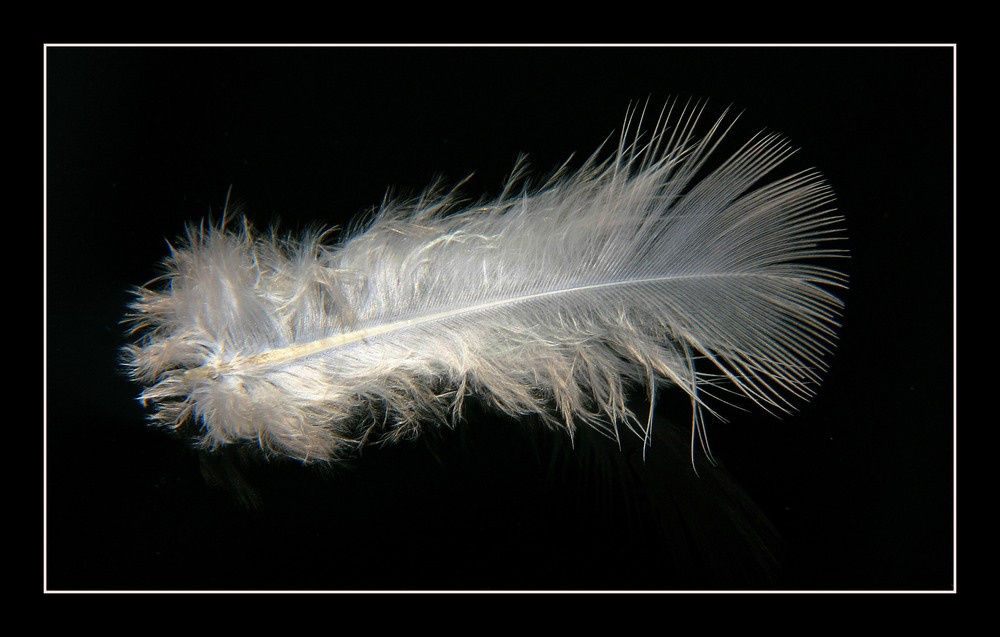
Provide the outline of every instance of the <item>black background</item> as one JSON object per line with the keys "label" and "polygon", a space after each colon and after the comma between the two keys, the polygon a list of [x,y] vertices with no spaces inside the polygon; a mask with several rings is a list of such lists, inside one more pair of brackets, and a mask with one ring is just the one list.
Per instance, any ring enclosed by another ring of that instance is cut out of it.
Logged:
{"label": "black background", "polygon": [[[56,47],[47,49],[47,269],[46,582],[48,589],[599,589],[743,588],[908,590],[953,588],[953,340],[953,51],[950,47],[302,48],[122,48]],[[472,198],[497,193],[520,152],[543,174],[571,156],[586,157],[619,128],[630,102],[661,104],[671,97],[708,98],[712,117],[731,105],[743,113],[734,135],[746,137],[761,129],[781,131],[800,149],[792,167],[817,166],[833,186],[849,231],[851,283],[840,344],[818,397],[783,421],[752,412],[725,411],[730,423],[711,423],[712,443],[728,471],[771,521],[782,539],[782,570],[773,580],[744,577],[727,551],[745,544],[720,527],[698,498],[681,497],[715,484],[712,477],[693,478],[683,442],[668,452],[669,421],[686,423],[688,406],[667,393],[656,408],[664,437],[643,465],[636,450],[583,434],[572,451],[564,438],[472,407],[461,427],[388,448],[369,448],[358,461],[323,472],[281,462],[255,463],[232,454],[206,459],[177,438],[145,426],[137,390],[117,367],[129,288],[148,281],[185,222],[220,213],[229,188],[255,224],[294,230],[318,223],[339,226],[381,201],[387,189],[414,195],[439,175],[452,184],[474,172],[464,191]],[[666,531],[648,520],[657,506],[673,510]]]}

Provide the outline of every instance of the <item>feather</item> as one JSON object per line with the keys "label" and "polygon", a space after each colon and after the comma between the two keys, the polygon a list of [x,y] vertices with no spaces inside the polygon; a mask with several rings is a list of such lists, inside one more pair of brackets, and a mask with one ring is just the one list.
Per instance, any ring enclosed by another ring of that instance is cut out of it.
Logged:
{"label": "feather", "polygon": [[674,386],[689,395],[692,405],[692,441],[703,438],[704,415],[723,391],[741,393],[768,411],[789,411],[815,391],[834,341],[841,302],[834,293],[847,279],[824,260],[843,255],[841,220],[831,212],[832,191],[817,172],[810,170],[763,182],[794,150],[779,134],[758,134],[725,161],[708,164],[732,123],[725,114],[700,138],[695,132],[703,107],[673,104],[663,111],[647,143],[642,140],[642,112],[631,108],[616,151],[602,161],[597,152],[577,171],[562,170],[540,187],[524,186],[522,161],[499,198],[462,209],[459,194],[431,189],[413,202],[388,201],[365,223],[335,241],[331,232],[311,231],[296,237],[257,231],[234,214],[192,227],[166,260],[164,276],[137,290],[130,316],[134,340],[123,356],[131,377],[143,385],[142,402],[155,405],[152,421],[175,428],[193,421],[206,448],[249,440],[265,451],[306,461],[329,461],[348,456],[364,443],[409,438],[429,423],[456,424],[469,395],[515,418],[532,415],[569,433],[586,424],[617,438],[626,429],[649,441],[653,407],[643,422],[629,406],[628,393],[638,389],[653,403],[660,387]]}

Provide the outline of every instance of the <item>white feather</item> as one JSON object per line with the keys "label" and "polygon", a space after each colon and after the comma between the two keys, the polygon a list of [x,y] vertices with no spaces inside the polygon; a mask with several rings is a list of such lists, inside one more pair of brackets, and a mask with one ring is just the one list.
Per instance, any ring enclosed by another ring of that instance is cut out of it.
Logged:
{"label": "white feather", "polygon": [[641,388],[652,401],[659,386],[675,385],[692,397],[694,431],[700,435],[707,395],[715,388],[732,387],[767,409],[787,410],[814,390],[833,342],[840,301],[830,292],[846,278],[816,260],[843,254],[830,242],[842,238],[838,218],[828,211],[833,193],[816,172],[801,172],[763,184],[761,180],[794,151],[778,135],[759,135],[720,165],[706,172],[704,165],[723,136],[723,117],[699,140],[693,132],[701,110],[684,108],[676,119],[664,113],[647,145],[629,141],[636,113],[631,111],[614,157],[601,163],[594,156],[575,174],[560,173],[539,189],[515,191],[516,177],[497,200],[458,211],[456,195],[428,193],[413,203],[386,202],[364,228],[333,244],[322,231],[295,238],[255,233],[246,221],[234,229],[232,219],[189,228],[186,241],[168,257],[164,278],[138,290],[132,316],[138,341],[125,351],[131,375],[145,386],[141,399],[156,404],[155,421],[174,427],[196,421],[206,447],[252,440],[265,450],[307,461],[335,459],[371,439],[393,439],[418,433],[424,423],[457,423],[468,395],[515,417],[533,413],[569,432],[583,422],[616,436],[623,425],[648,439],[652,418],[640,424],[627,401],[629,388]]}

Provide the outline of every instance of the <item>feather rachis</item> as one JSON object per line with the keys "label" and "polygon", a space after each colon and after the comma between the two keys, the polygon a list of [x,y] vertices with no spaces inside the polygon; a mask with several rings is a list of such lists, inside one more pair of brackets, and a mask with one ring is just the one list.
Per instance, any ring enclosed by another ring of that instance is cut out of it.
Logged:
{"label": "feather rachis", "polygon": [[223,223],[189,228],[187,242],[172,253],[166,265],[168,286],[140,289],[133,310],[142,339],[125,353],[134,377],[147,386],[142,398],[159,406],[155,419],[175,427],[190,419],[199,421],[207,447],[250,439],[268,450],[305,460],[321,460],[346,454],[380,431],[392,439],[417,433],[423,421],[456,423],[466,397],[473,394],[514,417],[532,413],[569,432],[584,422],[617,436],[620,424],[648,440],[652,414],[642,425],[627,405],[629,388],[644,387],[652,402],[657,386],[676,385],[693,401],[693,436],[703,439],[702,411],[718,379],[697,367],[699,360],[709,363],[738,390],[766,409],[783,411],[812,392],[833,342],[840,303],[830,290],[845,283],[839,273],[811,261],[841,254],[827,244],[840,238],[839,221],[825,209],[833,195],[816,172],[803,172],[754,187],[789,156],[791,147],[778,136],[760,135],[703,177],[701,172],[726,131],[721,118],[700,141],[693,136],[700,109],[685,107],[677,126],[667,130],[668,111],[646,145],[624,133],[614,157],[602,162],[593,155],[577,173],[561,170],[539,189],[521,188],[512,177],[499,198],[462,210],[457,192],[430,191],[411,204],[386,201],[367,223],[336,244],[319,230],[297,238],[256,234],[248,224],[235,230]]}

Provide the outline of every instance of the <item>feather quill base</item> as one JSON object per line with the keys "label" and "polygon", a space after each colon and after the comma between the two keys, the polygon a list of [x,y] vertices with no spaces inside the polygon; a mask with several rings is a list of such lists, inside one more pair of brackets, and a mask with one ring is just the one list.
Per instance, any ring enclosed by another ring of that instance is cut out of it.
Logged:
{"label": "feather quill base", "polygon": [[141,400],[154,406],[153,421],[174,428],[194,421],[205,447],[250,441],[266,452],[310,462],[351,456],[364,443],[411,437],[429,422],[454,426],[469,395],[515,418],[531,413],[570,433],[587,424],[615,438],[624,427],[648,441],[653,417],[641,421],[628,405],[628,392],[641,387],[652,403],[659,388],[672,385],[689,394],[693,407],[692,450],[703,431],[703,413],[716,393],[735,390],[769,411],[788,411],[815,390],[834,342],[841,302],[834,293],[846,278],[823,261],[842,256],[840,219],[831,212],[832,192],[817,172],[807,171],[768,181],[770,174],[794,151],[779,135],[759,135],[713,169],[704,166],[724,135],[725,115],[701,137],[694,135],[701,108],[671,106],[643,143],[640,113],[631,111],[617,150],[603,162],[596,153],[578,172],[562,171],[538,189],[523,186],[520,166],[500,197],[462,210],[457,194],[431,190],[413,202],[386,202],[365,226],[336,241],[320,230],[295,237],[256,232],[246,220],[227,215],[221,222],[193,226],[167,259],[163,277],[137,290],[130,317],[136,342],[125,349],[125,365],[144,389]]}

